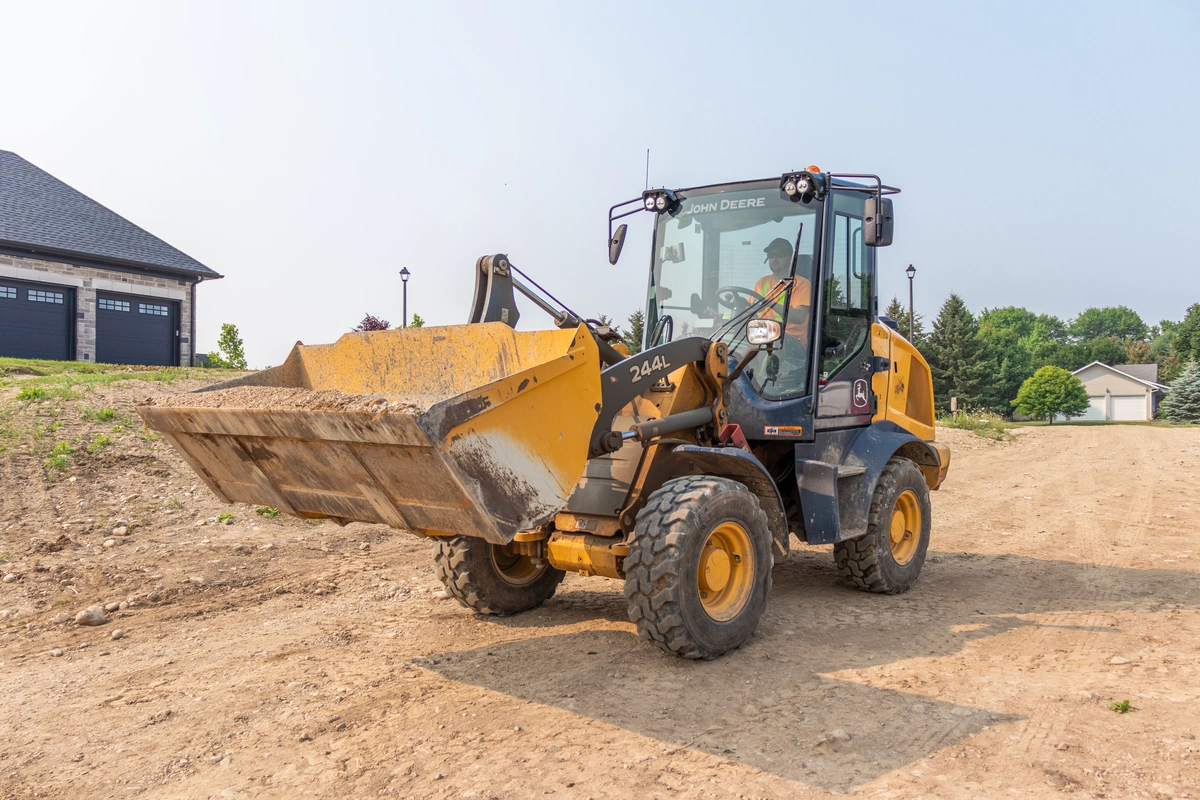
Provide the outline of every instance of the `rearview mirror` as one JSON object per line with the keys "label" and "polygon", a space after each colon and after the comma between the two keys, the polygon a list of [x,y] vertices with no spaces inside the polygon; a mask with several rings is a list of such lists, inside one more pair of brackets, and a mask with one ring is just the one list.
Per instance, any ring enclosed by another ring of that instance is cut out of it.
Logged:
{"label": "rearview mirror", "polygon": [[864,245],[871,247],[880,247],[892,245],[894,224],[891,198],[881,197],[873,195],[866,199],[863,228],[864,232]]}
{"label": "rearview mirror", "polygon": [[627,224],[620,224],[609,243],[609,255],[610,265],[615,265],[617,262],[621,253],[627,230]]}

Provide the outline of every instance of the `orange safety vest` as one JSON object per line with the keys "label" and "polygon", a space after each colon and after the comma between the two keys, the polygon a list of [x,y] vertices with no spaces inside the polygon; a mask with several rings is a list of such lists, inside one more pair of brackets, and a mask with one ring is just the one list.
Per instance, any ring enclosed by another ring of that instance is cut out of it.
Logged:
{"label": "orange safety vest", "polygon": [[[791,291],[790,302],[790,309],[802,309],[811,307],[811,282],[805,278],[797,276]],[[807,344],[808,328],[808,321],[799,322],[795,321],[798,315],[789,312],[789,320],[785,330],[787,334],[796,338]],[[759,279],[753,288],[756,293],[763,296],[770,292],[780,280],[772,274]],[[760,318],[771,318],[782,322],[782,314],[773,307],[769,307],[760,314]]]}

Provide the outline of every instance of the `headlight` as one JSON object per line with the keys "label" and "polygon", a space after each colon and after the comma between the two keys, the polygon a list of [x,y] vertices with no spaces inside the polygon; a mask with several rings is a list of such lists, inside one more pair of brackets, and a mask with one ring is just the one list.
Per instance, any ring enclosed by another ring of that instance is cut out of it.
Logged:
{"label": "headlight", "polygon": [[794,196],[797,192],[797,185],[794,179],[789,178],[784,184],[783,190],[789,197]]}
{"label": "headlight", "polygon": [[645,197],[644,202],[645,209],[649,211],[654,211],[656,206],[655,199],[656,198],[652,195]]}
{"label": "headlight", "polygon": [[747,338],[750,344],[759,345],[768,344],[779,340],[782,335],[782,328],[780,322],[773,320],[756,319],[750,321],[747,326]]}
{"label": "headlight", "polygon": [[664,211],[667,206],[667,198],[665,194],[658,194],[655,200],[655,205],[658,211]]}
{"label": "headlight", "polygon": [[795,183],[796,192],[799,194],[805,194],[809,192],[811,187],[809,180],[805,177],[800,177]]}

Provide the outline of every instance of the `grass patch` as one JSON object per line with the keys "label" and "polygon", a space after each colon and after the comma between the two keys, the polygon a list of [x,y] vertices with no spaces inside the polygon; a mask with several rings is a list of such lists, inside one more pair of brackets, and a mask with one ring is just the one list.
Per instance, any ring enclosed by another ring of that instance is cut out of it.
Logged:
{"label": "grass patch", "polygon": [[28,387],[23,389],[17,394],[16,399],[23,402],[36,402],[49,399],[51,392],[47,389],[43,387]]}
{"label": "grass patch", "polygon": [[988,411],[969,410],[942,417],[937,420],[937,425],[944,427],[966,430],[984,438],[996,441],[1009,441],[1015,438],[1008,430],[1010,424],[1000,416]]}
{"label": "grass patch", "polygon": [[272,519],[279,516],[280,512],[277,508],[271,507],[260,507],[256,509],[256,513],[259,515],[265,516]]}
{"label": "grass patch", "polygon": [[76,388],[90,389],[123,381],[136,380],[170,383],[185,379],[225,379],[246,371],[207,368],[170,367],[101,364],[73,361],[49,361],[0,357],[0,386],[22,385],[22,396],[26,390],[47,389],[51,393],[37,399],[46,399],[56,394],[67,400],[76,395],[72,390]]}
{"label": "grass patch", "polygon": [[113,420],[116,416],[116,412],[112,409],[106,407],[101,409],[84,409],[82,413],[83,418],[89,421],[98,422],[105,422]]}
{"label": "grass patch", "polygon": [[106,435],[102,433],[95,435],[86,448],[87,453],[94,455],[102,451],[112,444],[112,440]]}
{"label": "grass patch", "polygon": [[0,563],[11,563],[12,559],[12,552],[4,552],[0,554]]}
{"label": "grass patch", "polygon": [[64,472],[70,466],[70,456],[72,449],[68,442],[57,442],[50,451],[50,455],[44,463],[50,476]]}
{"label": "grass patch", "polygon": [[1110,703],[1109,706],[1110,710],[1120,714],[1124,714],[1136,709],[1131,706],[1131,701],[1127,700],[1124,700],[1119,702],[1115,701]]}
{"label": "grass patch", "polygon": [[217,515],[217,520],[222,523],[228,520],[232,520],[235,516],[231,513],[225,512]]}

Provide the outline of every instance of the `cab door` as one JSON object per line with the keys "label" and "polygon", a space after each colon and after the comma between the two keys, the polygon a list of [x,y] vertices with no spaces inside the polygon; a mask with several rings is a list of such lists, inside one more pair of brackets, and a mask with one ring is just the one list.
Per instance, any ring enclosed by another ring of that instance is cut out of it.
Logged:
{"label": "cab door", "polygon": [[872,368],[870,333],[874,312],[875,249],[866,246],[862,237],[866,193],[834,190],[827,206],[826,230],[827,236],[823,252],[820,332],[815,341],[814,357],[818,359],[818,393],[814,427],[819,430],[869,425],[876,402],[871,388]]}

